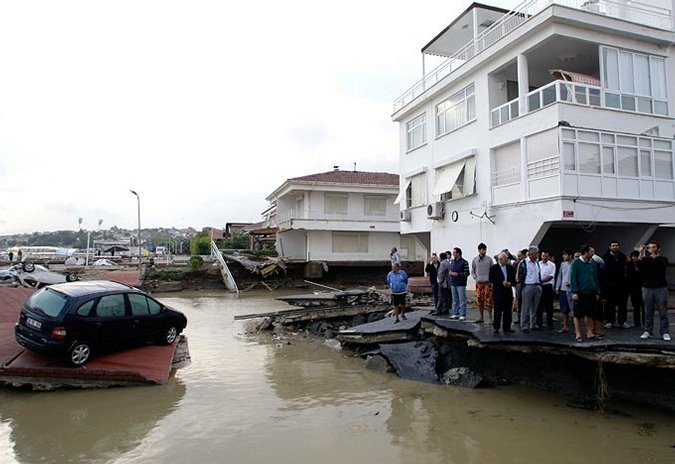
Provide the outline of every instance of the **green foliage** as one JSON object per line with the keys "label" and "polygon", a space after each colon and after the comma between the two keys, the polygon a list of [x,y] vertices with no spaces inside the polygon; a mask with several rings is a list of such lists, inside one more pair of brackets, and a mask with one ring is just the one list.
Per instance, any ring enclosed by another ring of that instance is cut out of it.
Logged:
{"label": "green foliage", "polygon": [[203,258],[200,256],[195,256],[191,256],[189,260],[189,264],[192,269],[195,270],[200,269],[203,264]]}
{"label": "green foliage", "polygon": [[221,241],[222,248],[231,249],[237,249],[241,250],[244,249],[248,250],[250,246],[249,239],[249,235],[242,233],[233,233],[228,239]]}
{"label": "green foliage", "polygon": [[192,255],[205,255],[210,254],[210,245],[211,239],[207,236],[200,235],[193,238],[190,243],[190,251]]}

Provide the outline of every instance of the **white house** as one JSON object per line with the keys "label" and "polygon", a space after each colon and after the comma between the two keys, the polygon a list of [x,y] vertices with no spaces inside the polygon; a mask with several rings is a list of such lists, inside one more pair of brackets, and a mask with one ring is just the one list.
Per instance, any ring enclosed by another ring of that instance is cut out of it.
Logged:
{"label": "white house", "polygon": [[424,250],[414,237],[399,238],[399,208],[393,203],[399,192],[399,176],[395,174],[376,172],[336,170],[288,179],[266,198],[276,211],[276,247],[279,254],[293,260],[303,262],[325,262],[330,266],[388,263],[391,247],[399,247],[403,260],[424,261]]}
{"label": "white house", "polygon": [[[603,252],[610,239],[618,239],[625,251],[650,238],[658,239],[669,257],[675,258],[675,235],[670,225],[675,222],[675,179],[673,149],[675,130],[675,69],[672,0],[539,0],[526,2],[512,11],[474,3],[423,48],[423,78],[394,102],[393,120],[400,123],[401,234],[416,236],[435,252],[459,245],[467,258],[476,254],[476,245],[483,240],[492,254],[505,247],[513,251],[535,243],[556,253],[589,241]],[[429,62],[440,57],[443,62],[428,72]]]}

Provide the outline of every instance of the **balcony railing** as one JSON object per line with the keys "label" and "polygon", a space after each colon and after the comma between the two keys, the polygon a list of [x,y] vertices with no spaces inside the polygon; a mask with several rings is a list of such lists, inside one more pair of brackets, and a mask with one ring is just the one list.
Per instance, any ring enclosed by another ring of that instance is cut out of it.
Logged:
{"label": "balcony railing", "polygon": [[[601,87],[559,80],[548,84],[527,94],[527,113],[543,108],[557,102],[565,102],[580,105],[606,108],[646,114],[668,115],[669,113],[667,101],[658,99],[652,97],[621,93]],[[491,126],[495,127],[519,116],[517,98],[492,110],[491,111]]]}
{"label": "balcony railing", "polygon": [[394,112],[403,108],[472,58],[493,45],[550,5],[559,5],[631,22],[663,30],[672,30],[672,13],[670,9],[653,6],[645,2],[633,1],[628,5],[612,0],[526,0],[498,20],[491,26],[475,37],[436,68],[427,74],[394,101]]}
{"label": "balcony railing", "polygon": [[303,211],[287,210],[277,214],[277,225],[282,225],[293,220],[324,221],[338,221],[361,222],[399,222],[398,211],[388,214],[377,214],[373,213],[369,214],[362,213],[358,214],[353,212],[349,213],[327,213],[322,210],[315,210]]}

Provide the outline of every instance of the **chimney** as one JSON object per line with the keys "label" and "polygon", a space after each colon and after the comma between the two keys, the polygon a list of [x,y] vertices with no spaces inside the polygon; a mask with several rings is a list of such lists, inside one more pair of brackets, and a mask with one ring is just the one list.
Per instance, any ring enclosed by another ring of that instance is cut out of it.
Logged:
{"label": "chimney", "polygon": [[334,171],[338,171],[339,169],[339,165],[334,165],[333,167]]}
{"label": "chimney", "polygon": [[353,171],[356,172],[357,172],[356,165],[358,163],[354,162],[353,165]]}

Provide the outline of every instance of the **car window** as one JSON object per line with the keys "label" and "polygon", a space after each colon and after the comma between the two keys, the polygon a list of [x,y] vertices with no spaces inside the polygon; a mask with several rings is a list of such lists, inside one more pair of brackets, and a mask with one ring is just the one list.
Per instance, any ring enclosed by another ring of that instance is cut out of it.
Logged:
{"label": "car window", "polygon": [[131,293],[128,296],[132,311],[133,316],[142,316],[149,315],[148,304],[147,299],[144,295]]}
{"label": "car window", "polygon": [[151,298],[147,298],[150,314],[155,315],[159,314],[161,311],[161,305],[157,302]]}
{"label": "car window", "polygon": [[49,289],[45,289],[32,295],[25,305],[30,309],[36,310],[43,313],[48,316],[55,317],[59,315],[68,302],[65,296]]}
{"label": "car window", "polygon": [[97,316],[106,318],[107,317],[120,317],[125,315],[125,306],[124,295],[120,294],[112,295],[105,296],[100,299],[96,310]]}
{"label": "car window", "polygon": [[89,301],[80,306],[77,310],[77,315],[82,316],[89,316],[96,300],[95,299],[90,301]]}

